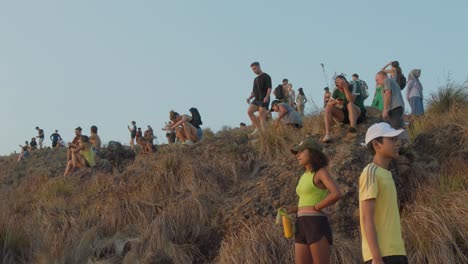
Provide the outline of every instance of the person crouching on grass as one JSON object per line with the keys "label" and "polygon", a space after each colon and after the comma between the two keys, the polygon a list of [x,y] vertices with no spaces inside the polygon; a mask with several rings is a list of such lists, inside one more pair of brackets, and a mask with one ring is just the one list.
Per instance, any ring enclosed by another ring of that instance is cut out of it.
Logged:
{"label": "person crouching on grass", "polygon": [[299,197],[298,206],[286,207],[287,212],[291,214],[297,214],[295,240],[295,263],[303,263],[326,264],[330,263],[330,245],[332,245],[332,233],[328,218],[322,210],[330,206],[338,201],[342,195],[336,184],[326,169],[328,165],[329,161],[323,152],[321,146],[313,139],[309,137],[298,144],[291,148],[291,152],[296,155],[300,165],[304,167],[305,171],[301,177],[296,188],[296,192]]}
{"label": "person crouching on grass", "polygon": [[373,161],[365,167],[359,179],[359,199],[360,227],[362,243],[362,250],[363,258],[366,264],[407,264],[408,262],[402,237],[396,187],[391,173],[388,169],[391,160],[398,158],[400,145],[398,137],[404,130],[402,129],[396,130],[386,123],[381,123],[373,124],[366,133],[365,142],[368,148],[373,155]]}
{"label": "person crouching on grass", "polygon": [[63,176],[66,176],[73,170],[83,167],[95,167],[95,154],[93,150],[88,136],[80,136],[80,138],[78,147],[72,150],[72,157],[70,161],[68,161],[66,169]]}

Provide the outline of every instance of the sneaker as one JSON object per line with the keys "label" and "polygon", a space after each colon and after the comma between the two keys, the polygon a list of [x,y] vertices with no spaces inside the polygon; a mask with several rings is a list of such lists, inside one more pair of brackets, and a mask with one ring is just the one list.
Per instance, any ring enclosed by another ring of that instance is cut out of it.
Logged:
{"label": "sneaker", "polygon": [[194,142],[190,140],[185,141],[183,144],[186,145],[194,145]]}
{"label": "sneaker", "polygon": [[257,128],[249,135],[254,135],[258,133],[259,131],[259,129]]}
{"label": "sneaker", "polygon": [[325,135],[322,140],[324,143],[328,143],[332,141],[332,137],[329,135]]}
{"label": "sneaker", "polygon": [[348,130],[349,133],[357,133],[357,129],[354,127],[349,127]]}

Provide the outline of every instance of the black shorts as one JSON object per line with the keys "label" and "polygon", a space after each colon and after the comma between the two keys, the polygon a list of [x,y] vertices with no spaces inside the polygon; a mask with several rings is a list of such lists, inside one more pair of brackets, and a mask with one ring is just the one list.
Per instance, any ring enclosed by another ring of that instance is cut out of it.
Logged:
{"label": "black shorts", "polygon": [[85,161],[85,166],[87,167],[91,167],[89,163],[86,159],[84,159]]}
{"label": "black shorts", "polygon": [[[406,256],[386,256],[382,258],[384,263],[387,264],[408,264],[408,261]],[[372,260],[370,260],[363,263],[367,264],[371,264],[372,262]]]}
{"label": "black shorts", "polygon": [[[367,117],[366,112],[361,110],[360,116],[358,118],[356,122],[356,124],[359,124],[366,120]],[[348,124],[350,123],[349,117],[349,113],[347,109],[345,107],[343,111],[344,115],[344,118],[343,123]]]}
{"label": "black shorts", "polygon": [[256,106],[265,108],[267,111],[269,108],[270,101],[269,99],[267,103],[262,102],[264,101],[262,100],[253,100],[251,103],[251,104],[256,105]]}
{"label": "black shorts", "polygon": [[301,216],[297,218],[295,225],[296,230],[295,233],[295,243],[302,244],[310,245],[319,241],[325,236],[331,246],[332,244],[332,233],[330,225],[327,216]]}

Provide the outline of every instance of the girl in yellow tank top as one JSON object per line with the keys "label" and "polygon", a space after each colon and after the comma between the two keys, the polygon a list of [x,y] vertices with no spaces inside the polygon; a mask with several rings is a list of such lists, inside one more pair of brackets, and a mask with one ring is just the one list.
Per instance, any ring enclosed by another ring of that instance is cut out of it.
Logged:
{"label": "girl in yellow tank top", "polygon": [[288,212],[297,214],[295,239],[295,259],[296,263],[316,263],[321,264],[330,262],[330,246],[332,243],[332,234],[328,218],[321,210],[337,202],[341,198],[341,193],[336,184],[330,176],[326,169],[328,165],[328,159],[322,151],[321,146],[313,139],[309,137],[291,148],[291,152],[296,155],[300,165],[304,167],[305,171],[301,177],[296,188],[296,192],[299,197],[298,206],[290,207],[286,208]]}

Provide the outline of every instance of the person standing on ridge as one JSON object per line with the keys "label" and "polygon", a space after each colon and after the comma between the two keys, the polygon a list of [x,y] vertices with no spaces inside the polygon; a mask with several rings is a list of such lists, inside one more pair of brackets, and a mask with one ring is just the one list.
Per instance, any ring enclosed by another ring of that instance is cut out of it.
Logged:
{"label": "person standing on ridge", "polygon": [[137,132],[136,122],[134,121],[131,122],[132,127],[128,126],[128,129],[130,133],[131,138],[130,141],[130,146],[132,150],[134,150],[135,140]]}
{"label": "person standing on ridge", "polygon": [[292,153],[296,156],[299,163],[306,170],[300,178],[296,188],[296,192],[299,197],[298,206],[289,206],[285,208],[288,214],[297,214],[295,233],[295,263],[302,263],[326,264],[330,263],[330,247],[333,241],[331,227],[327,215],[322,210],[336,203],[342,196],[341,192],[327,170],[329,160],[322,150],[322,148],[313,138],[309,137],[290,149]]}
{"label": "person standing on ridge", "polygon": [[54,133],[50,135],[50,138],[52,142],[52,148],[58,147],[57,146],[58,142],[61,137],[59,133],[58,134],[58,130],[54,130],[56,131]]}
{"label": "person standing on ridge", "polygon": [[39,147],[41,150],[43,146],[44,136],[45,138],[44,134],[44,130],[39,128],[39,127],[36,126],[35,128],[38,132],[38,137],[37,135]]}
{"label": "person standing on ridge", "polygon": [[324,90],[324,100],[323,98],[324,103],[324,107],[325,109],[327,105],[329,100],[330,100],[331,96],[331,94],[329,88],[330,87],[325,87]]}
{"label": "person standing on ridge", "polygon": [[398,158],[399,154],[400,144],[398,137],[404,130],[402,129],[396,130],[386,123],[383,122],[372,125],[367,131],[365,138],[365,143],[373,156],[373,161],[364,168],[359,178],[359,204],[360,226],[363,259],[366,264],[408,264],[403,240],[400,221],[399,208],[397,198],[397,192],[391,171],[388,170],[391,160]]}
{"label": "person standing on ridge", "polygon": [[89,138],[89,141],[92,147],[92,149],[95,153],[96,155],[99,154],[101,147],[101,140],[99,135],[98,134],[98,130],[97,126],[93,125],[90,129],[91,134]]}
{"label": "person standing on ridge", "polygon": [[288,104],[292,107],[294,108],[295,107],[295,103],[296,95],[294,90],[293,87],[292,83],[289,83],[287,87],[288,87],[287,91],[288,99]]}
{"label": "person standing on ridge", "polygon": [[408,76],[407,91],[406,95],[408,103],[409,103],[412,111],[412,115],[416,116],[420,116],[424,115],[423,96],[423,87],[419,79],[419,78],[421,74],[421,70],[419,69],[413,69]]}
{"label": "person standing on ridge", "polygon": [[382,116],[385,122],[389,123],[394,129],[399,129],[403,127],[404,102],[402,97],[401,90],[399,86],[395,80],[388,78],[387,73],[383,71],[377,73],[375,78],[377,86],[383,86],[383,109]]}
{"label": "person standing on ridge", "polygon": [[299,88],[298,90],[298,94],[296,98],[297,108],[298,111],[301,116],[303,117],[304,115],[305,104],[308,102],[307,98],[304,93],[303,88]]}
{"label": "person standing on ridge", "polygon": [[[249,105],[248,114],[255,128],[252,134],[253,135],[257,133],[261,130],[266,130],[266,117],[268,109],[270,102],[270,95],[272,88],[272,83],[271,78],[268,74],[263,72],[260,66],[259,62],[254,62],[250,65],[252,70],[257,76],[254,80],[253,87],[251,95],[247,98],[247,102]],[[254,115],[258,110],[258,118]],[[252,97],[255,100],[251,101]]]}

